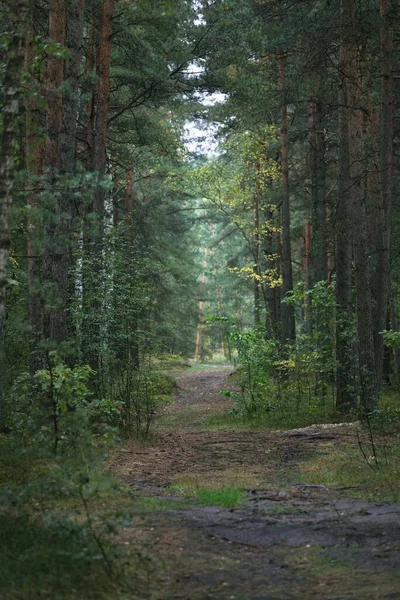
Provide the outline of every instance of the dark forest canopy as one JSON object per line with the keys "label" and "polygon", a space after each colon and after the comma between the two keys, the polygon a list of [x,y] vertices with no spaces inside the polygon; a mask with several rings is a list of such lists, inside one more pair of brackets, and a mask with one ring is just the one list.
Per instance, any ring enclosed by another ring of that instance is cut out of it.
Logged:
{"label": "dark forest canopy", "polygon": [[[12,0],[0,8],[2,132],[0,210],[0,397],[2,428],[7,428],[10,392],[22,373],[34,375],[61,365],[73,369],[88,366],[95,397],[129,396],[130,375],[151,360],[173,353],[196,358],[228,353],[227,330],[255,331],[260,343],[274,344],[276,365],[298,354],[316,359],[309,366],[316,397],[332,389],[336,411],[369,413],[378,407],[383,383],[398,386],[400,368],[397,331],[399,278],[397,189],[399,184],[398,2],[393,0],[216,1]],[[198,127],[204,128],[203,152],[186,138],[200,135]]]}

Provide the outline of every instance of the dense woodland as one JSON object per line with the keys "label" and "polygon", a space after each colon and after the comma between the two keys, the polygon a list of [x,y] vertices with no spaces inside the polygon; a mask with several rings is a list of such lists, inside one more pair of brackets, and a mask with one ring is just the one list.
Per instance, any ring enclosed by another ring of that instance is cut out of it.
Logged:
{"label": "dense woodland", "polygon": [[29,479],[36,460],[75,460],[86,451],[96,455],[111,441],[135,434],[147,437],[166,384],[163,367],[173,360],[217,361],[238,364],[240,381],[231,418],[300,426],[324,421],[389,419],[399,422],[400,358],[400,136],[400,6],[397,0],[7,0],[0,3],[1,154],[0,161],[0,439],[6,458],[5,474],[24,455],[24,471],[17,484]]}

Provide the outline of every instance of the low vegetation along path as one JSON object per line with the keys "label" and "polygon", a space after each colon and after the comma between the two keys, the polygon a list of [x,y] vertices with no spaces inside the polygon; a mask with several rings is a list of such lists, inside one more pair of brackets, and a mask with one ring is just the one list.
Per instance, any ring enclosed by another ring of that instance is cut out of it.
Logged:
{"label": "low vegetation along path", "polygon": [[229,400],[219,392],[228,387],[228,369],[211,369],[186,373],[178,378],[179,392],[176,402],[163,411],[155,441],[146,446],[133,444],[121,452],[115,465],[118,475],[132,490],[142,508],[135,528],[126,532],[126,543],[132,544],[153,559],[154,571],[150,577],[149,597],[161,600],[183,600],[230,599],[234,600],[313,599],[400,599],[400,505],[362,501],[350,496],[354,490],[314,486],[298,480],[301,464],[319,454],[328,453],[354,435],[350,427],[316,428],[283,432],[265,432],[250,430],[218,430],[206,425],[213,422],[208,417],[229,410]]}

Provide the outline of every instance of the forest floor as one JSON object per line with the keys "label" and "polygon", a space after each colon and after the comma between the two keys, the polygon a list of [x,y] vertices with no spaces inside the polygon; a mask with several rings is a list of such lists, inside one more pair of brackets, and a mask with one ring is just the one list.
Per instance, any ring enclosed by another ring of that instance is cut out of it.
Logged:
{"label": "forest floor", "polygon": [[[355,436],[352,427],[322,428],[274,432],[247,430],[217,430],[207,427],[208,417],[228,411],[231,401],[219,392],[229,387],[229,368],[209,368],[209,370],[186,372],[178,377],[179,391],[176,402],[163,410],[154,439],[146,445],[130,442],[114,458],[112,470],[137,499],[136,526],[120,531],[120,542],[151,558],[148,587],[143,596],[157,600],[233,600],[348,599],[379,600],[400,598],[400,504],[368,501],[353,496],[350,489],[337,489],[309,484],[300,476],[301,466],[317,456],[326,456]],[[236,505],[230,508],[220,506],[231,502]]]}

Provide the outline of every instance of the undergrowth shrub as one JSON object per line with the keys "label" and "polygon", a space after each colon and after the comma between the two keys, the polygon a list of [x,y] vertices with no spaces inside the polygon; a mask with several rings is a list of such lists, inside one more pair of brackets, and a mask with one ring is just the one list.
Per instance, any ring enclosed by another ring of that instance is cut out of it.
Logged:
{"label": "undergrowth shrub", "polygon": [[234,327],[231,331],[231,342],[237,351],[238,361],[239,391],[227,392],[236,402],[231,414],[246,419],[267,421],[273,424],[292,424],[296,426],[307,424],[311,421],[324,419],[334,411],[334,398],[331,385],[327,383],[321,386],[322,376],[318,383],[316,373],[326,375],[327,380],[327,368],[319,351],[307,336],[301,336],[295,344],[287,345],[283,350],[278,340],[266,340],[261,331],[253,330],[242,332]]}
{"label": "undergrowth shrub", "polygon": [[334,355],[334,285],[324,282],[320,282],[305,294],[303,286],[299,286],[285,299],[286,303],[297,305],[304,304],[306,297],[311,304],[314,324],[311,334],[299,333],[295,342],[282,345],[279,339],[265,339],[265,331],[256,329],[241,331],[234,325],[230,328],[229,341],[237,355],[239,379],[239,392],[230,392],[236,401],[236,405],[232,411],[233,415],[246,419],[259,420],[277,425],[292,426],[301,426],[335,417],[334,379],[336,367]]}
{"label": "undergrowth shrub", "polygon": [[131,549],[127,560],[118,543],[113,542],[113,534],[121,528],[131,527],[132,522],[128,511],[118,508],[120,501],[129,506],[127,495],[114,480],[105,464],[111,450],[123,434],[147,437],[157,408],[173,397],[175,382],[173,378],[148,368],[132,370],[128,382],[121,377],[119,388],[107,388],[108,396],[96,398],[96,386],[92,385],[93,371],[88,365],[68,367],[55,352],[48,352],[46,368],[38,370],[34,375],[23,373],[14,382],[7,397],[5,429],[0,438],[0,592],[2,598],[30,600],[32,591],[38,596],[48,599],[120,597],[113,592],[125,587],[125,563],[131,571],[129,587],[132,591],[132,580],[148,569],[147,560]]}
{"label": "undergrowth shrub", "polygon": [[119,407],[114,414],[115,419],[111,421],[121,432],[125,436],[133,436],[143,439],[147,439],[156,416],[158,408],[168,403],[173,399],[176,388],[175,379],[168,375],[154,370],[151,363],[137,370],[127,369],[121,369],[110,387],[110,393],[113,398],[113,402]]}

